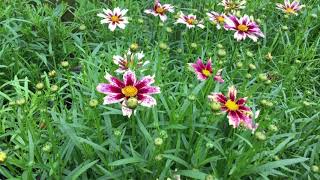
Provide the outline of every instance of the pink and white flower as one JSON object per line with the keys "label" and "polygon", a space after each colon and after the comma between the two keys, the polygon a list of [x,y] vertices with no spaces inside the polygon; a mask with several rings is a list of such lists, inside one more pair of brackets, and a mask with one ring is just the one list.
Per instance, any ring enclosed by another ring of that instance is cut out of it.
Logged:
{"label": "pink and white flower", "polygon": [[174,11],[174,7],[172,5],[168,4],[161,5],[159,1],[160,0],[155,0],[155,3],[153,9],[148,9],[144,11],[147,14],[151,14],[155,16],[159,16],[161,20],[161,21],[165,22],[167,20],[167,16],[166,13],[168,12],[173,13]]}
{"label": "pink and white flower", "polygon": [[220,3],[218,4],[224,6],[225,11],[229,11],[234,12],[237,10],[240,10],[245,8],[246,2],[245,0],[224,0]]}
{"label": "pink and white flower", "polygon": [[[197,74],[197,78],[202,81],[206,80],[207,79],[212,76],[213,72],[212,68],[212,64],[211,59],[208,60],[206,64],[205,65],[199,57],[197,61],[195,62],[197,63],[189,63],[189,66],[195,70],[193,71]],[[214,80],[218,82],[222,83],[225,81],[222,78],[221,73],[222,75],[222,69],[219,69],[214,77]]]}
{"label": "pink and white flower", "polygon": [[[224,94],[220,93],[211,93],[208,97],[209,100],[215,102],[220,103],[221,107],[221,110],[228,113],[229,125],[232,125],[234,129],[235,128],[239,127],[239,125],[243,125],[247,128],[252,130],[253,132],[257,129],[258,125],[253,123],[252,117],[253,115],[252,111],[249,107],[245,106],[246,101],[247,103],[247,98],[242,98],[236,99],[237,93],[237,89],[233,86],[232,86],[228,88],[230,89],[229,90],[227,98]],[[257,114],[256,114],[254,118],[255,118],[259,115]]]}
{"label": "pink and white flower", "polygon": [[236,31],[234,35],[234,38],[238,41],[246,39],[248,37],[254,41],[256,42],[259,36],[260,37],[265,37],[263,33],[261,31],[259,27],[254,21],[250,19],[248,15],[245,15],[239,19],[235,16],[234,15],[230,15],[225,19],[225,23],[224,28],[228,30],[231,30]]}
{"label": "pink and white flower", "polygon": [[109,104],[118,103],[122,103],[122,111],[124,116],[131,116],[134,109],[130,108],[127,103],[129,99],[135,99],[138,103],[140,105],[147,107],[152,107],[157,104],[156,100],[150,95],[160,93],[160,88],[156,86],[151,86],[155,81],[153,76],[144,76],[141,80],[137,80],[136,76],[134,72],[128,69],[123,75],[123,82],[115,77],[111,76],[110,74],[106,73],[105,78],[109,83],[108,84],[104,83],[100,83],[96,88],[99,92],[108,95],[104,97],[104,105]]}
{"label": "pink and white flower", "polygon": [[123,73],[129,69],[129,68],[140,67],[147,65],[150,62],[148,61],[143,62],[144,54],[143,52],[133,53],[129,49],[127,53],[122,57],[123,56],[117,55],[113,56],[113,62],[120,67],[114,72],[121,73]]}
{"label": "pink and white flower", "polygon": [[207,16],[208,16],[210,21],[215,24],[216,24],[217,29],[221,29],[221,26],[223,26],[225,22],[226,15],[224,13],[220,13],[222,14],[212,11],[208,13],[207,12]]}
{"label": "pink and white flower", "polygon": [[178,13],[180,14],[178,19],[175,24],[181,23],[179,24],[184,24],[190,29],[196,27],[196,26],[202,29],[206,26],[203,25],[203,21],[198,21],[196,15],[191,14],[187,15],[184,15],[183,12]]}
{"label": "pink and white flower", "polygon": [[96,15],[104,19],[101,20],[101,24],[109,24],[108,27],[111,31],[113,31],[118,27],[122,29],[125,29],[126,24],[128,24],[128,18],[124,16],[127,12],[129,10],[125,9],[122,10],[118,7],[113,10],[113,11],[109,9],[103,9],[103,13],[100,13]]}
{"label": "pink and white flower", "polygon": [[277,9],[281,10],[285,13],[287,14],[291,14],[298,15],[298,11],[300,11],[304,6],[305,5],[301,5],[299,1],[295,0],[292,2],[289,1],[291,0],[284,0],[284,4],[276,3]]}

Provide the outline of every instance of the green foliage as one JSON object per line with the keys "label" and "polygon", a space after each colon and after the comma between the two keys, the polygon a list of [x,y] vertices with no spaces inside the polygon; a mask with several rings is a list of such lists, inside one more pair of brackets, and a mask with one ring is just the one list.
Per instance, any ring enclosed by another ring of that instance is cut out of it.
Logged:
{"label": "green foliage", "polygon": [[[1,0],[0,7],[0,149],[7,153],[7,160],[0,164],[0,179],[158,179],[174,178],[179,175],[184,179],[232,179],[320,179],[319,173],[312,171],[311,165],[320,165],[319,153],[320,149],[320,120],[319,115],[320,105],[320,70],[320,35],[320,11],[319,0],[302,1],[307,6],[299,15],[285,18],[281,12],[275,9],[274,1],[248,1],[248,6],[243,12],[261,20],[260,27],[267,37],[255,43],[249,40],[238,42],[233,38],[233,33],[218,29],[206,20],[206,29],[188,30],[179,25],[174,25],[174,15],[170,15],[167,22],[160,26],[158,17],[144,15],[143,10],[152,7],[152,1],[120,0],[116,1],[80,0],[75,1]],[[120,105],[102,105],[103,96],[96,91],[97,83],[106,81],[103,77],[106,71],[112,74],[116,67],[112,61],[112,55],[123,55],[132,43],[137,43],[151,63],[146,71],[140,72],[138,76],[154,74],[162,93],[155,96],[158,104],[153,108],[139,108],[136,114],[131,119],[122,116]],[[256,120],[259,124],[258,131],[266,135],[266,140],[260,140],[253,134],[244,128],[232,129],[224,115],[211,111],[207,98],[210,92],[226,92],[228,85],[236,85],[240,97],[249,97],[249,104],[256,110],[261,110],[260,116]],[[199,82],[186,65],[199,57],[206,59],[211,56],[215,69],[224,68],[223,75],[227,83],[219,84],[212,81]],[[129,23],[125,30],[112,32],[104,25],[100,25],[100,18],[95,15],[105,8],[119,7],[128,8]],[[194,13],[200,18],[206,18],[205,13],[210,10],[222,11],[222,6],[217,6],[218,1],[197,0],[183,1],[168,1],[163,2],[174,4],[177,8],[189,13]],[[261,73],[266,73],[272,84],[266,84],[258,79]],[[218,57],[218,44],[222,45],[227,53],[225,57]],[[44,84],[43,90],[35,88],[38,81]],[[92,99],[100,101],[98,106],[89,105]],[[157,138],[162,138],[163,142],[160,146],[153,141]],[[165,43],[169,48],[160,49],[160,43]],[[273,55],[272,60],[265,57],[269,51]],[[69,67],[62,67],[62,61],[68,61]],[[249,70],[249,64],[255,65],[257,70]],[[252,78],[246,78],[247,73],[252,74]],[[269,128],[274,124],[278,129]],[[287,26],[289,30],[284,30],[282,26]],[[240,61],[243,67],[236,66]],[[172,28],[172,32],[167,31],[168,27]],[[57,75],[52,75],[53,69]]]}

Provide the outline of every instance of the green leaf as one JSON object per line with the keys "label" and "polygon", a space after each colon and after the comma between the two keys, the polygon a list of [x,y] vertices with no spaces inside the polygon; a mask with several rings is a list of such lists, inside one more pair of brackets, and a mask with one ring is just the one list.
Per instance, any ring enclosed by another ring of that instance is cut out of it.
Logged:
{"label": "green leaf", "polygon": [[176,173],[179,175],[184,176],[196,179],[204,180],[206,178],[207,174],[204,173],[197,170],[181,170]]}
{"label": "green leaf", "polygon": [[129,157],[131,158],[127,158],[119,160],[109,163],[109,166],[119,166],[123,165],[136,163],[145,162],[145,160],[140,158],[134,157]]}
{"label": "green leaf", "polygon": [[94,160],[96,161],[89,162],[87,161],[83,163],[73,170],[66,178],[66,179],[70,179],[74,180],[78,179],[78,178],[81,174],[85,172],[99,161],[100,160]]}

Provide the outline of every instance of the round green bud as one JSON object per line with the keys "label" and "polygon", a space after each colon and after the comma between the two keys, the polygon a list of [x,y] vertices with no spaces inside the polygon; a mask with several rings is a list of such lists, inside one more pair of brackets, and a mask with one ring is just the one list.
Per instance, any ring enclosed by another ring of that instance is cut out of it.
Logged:
{"label": "round green bud", "polygon": [[154,141],[155,145],[160,146],[163,144],[163,139],[158,137],[157,139],[156,137]]}
{"label": "round green bud", "polygon": [[267,75],[264,73],[260,74],[259,73],[258,79],[259,77],[259,80],[263,81],[267,81],[268,79]]}
{"label": "round green bud", "polygon": [[84,31],[86,28],[87,27],[83,24],[79,26],[79,30]]}
{"label": "round green bud", "polygon": [[26,101],[24,98],[20,98],[16,100],[16,104],[19,105],[23,105],[27,102]]}
{"label": "round green bud", "polygon": [[50,88],[51,91],[54,92],[58,91],[59,87],[56,85],[52,85]]}
{"label": "round green bud", "polygon": [[247,51],[246,54],[248,57],[253,57],[254,55],[251,51]]}
{"label": "round green bud", "polygon": [[191,43],[191,47],[193,48],[197,48],[197,44],[195,43]]}
{"label": "round green bud", "polygon": [[89,102],[89,106],[91,107],[95,107],[99,104],[98,100],[94,99],[91,99]]}
{"label": "round green bud", "polygon": [[263,141],[266,140],[266,135],[262,132],[256,132],[255,135],[255,137],[259,140]]}
{"label": "round green bud", "polygon": [[52,148],[52,144],[48,142],[48,143],[45,144],[42,148],[43,151],[46,152],[50,152]]}
{"label": "round green bud", "polygon": [[235,65],[239,68],[243,67],[243,63],[241,62],[239,62]]}
{"label": "round green bud", "polygon": [[277,132],[278,131],[278,127],[275,125],[274,124],[270,124],[268,127],[269,130],[273,132]]}
{"label": "round green bud", "polygon": [[268,80],[264,82],[266,85],[269,85],[273,82],[270,80]]}
{"label": "round green bud", "polygon": [[289,29],[288,26],[282,26],[282,30],[287,31]]}
{"label": "round green bud", "polygon": [[139,46],[137,43],[132,43],[130,46],[130,50],[134,51],[138,50]]}
{"label": "round green bud", "polygon": [[40,82],[36,84],[36,88],[39,90],[40,90],[44,88],[44,84],[41,82]]}
{"label": "round green bud", "polygon": [[219,43],[218,45],[217,43],[217,47],[220,49],[224,49],[224,46],[223,45]]}
{"label": "round green bud", "polygon": [[168,45],[165,43],[161,42],[159,45],[160,49],[168,49]]}
{"label": "round green bud", "polygon": [[219,111],[221,109],[221,105],[219,103],[215,102],[211,102],[210,105],[211,110],[214,111]]}
{"label": "round green bud", "polygon": [[188,98],[191,102],[192,101],[196,100],[196,96],[194,95],[189,95]]}
{"label": "round green bud", "polygon": [[251,79],[252,77],[252,75],[248,73],[249,74],[247,74],[244,76],[248,79]]}
{"label": "round green bud", "polygon": [[135,109],[138,105],[138,99],[134,97],[130,97],[127,101],[127,106],[131,109]]}
{"label": "round green bud", "polygon": [[315,165],[314,164],[311,168],[312,171],[316,173],[320,172],[319,171],[319,166]]}
{"label": "round green bud", "polygon": [[253,64],[249,64],[249,69],[252,70],[256,70],[256,66]]}
{"label": "round green bud", "polygon": [[218,56],[221,57],[225,57],[226,56],[226,52],[225,49],[219,49],[218,52]]}
{"label": "round green bud", "polygon": [[69,66],[69,62],[67,61],[62,61],[61,64],[62,67],[67,68]]}

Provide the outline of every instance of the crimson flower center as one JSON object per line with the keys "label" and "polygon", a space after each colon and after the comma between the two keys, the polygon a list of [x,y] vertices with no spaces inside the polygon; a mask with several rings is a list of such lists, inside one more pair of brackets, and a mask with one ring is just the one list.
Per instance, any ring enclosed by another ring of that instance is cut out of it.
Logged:
{"label": "crimson flower center", "polygon": [[203,74],[208,77],[209,75],[210,77],[211,73],[209,70],[205,69],[203,69],[202,71],[202,75]]}
{"label": "crimson flower center", "polygon": [[127,97],[133,97],[137,95],[138,91],[139,90],[135,87],[130,85],[129,86],[125,86],[125,87],[121,89],[122,94],[123,94]]}
{"label": "crimson flower center", "polygon": [[111,21],[114,23],[118,23],[120,21],[119,16],[117,16],[113,15],[112,17],[111,15]]}
{"label": "crimson flower center", "polygon": [[237,103],[231,100],[228,100],[225,104],[225,106],[229,109],[227,110],[233,111],[237,111],[239,109],[239,105],[235,104]]}
{"label": "crimson flower center", "polygon": [[155,11],[160,14],[161,14],[165,12],[165,9],[161,7],[157,7]]}
{"label": "crimson flower center", "polygon": [[238,30],[243,32],[247,32],[249,28],[248,27],[248,26],[241,24],[237,26],[237,28]]}

